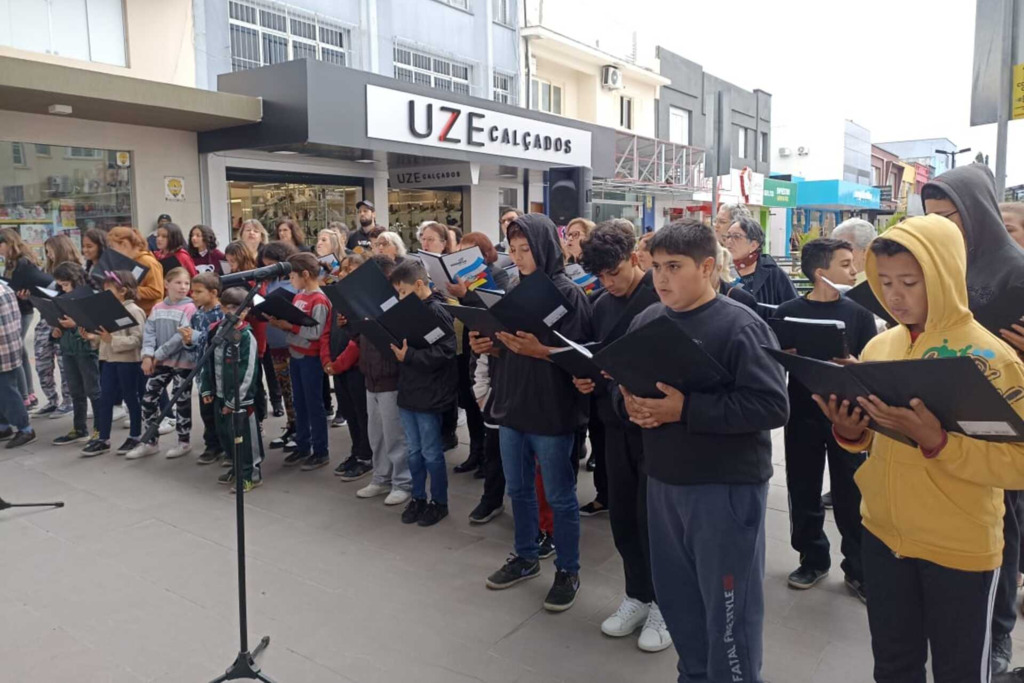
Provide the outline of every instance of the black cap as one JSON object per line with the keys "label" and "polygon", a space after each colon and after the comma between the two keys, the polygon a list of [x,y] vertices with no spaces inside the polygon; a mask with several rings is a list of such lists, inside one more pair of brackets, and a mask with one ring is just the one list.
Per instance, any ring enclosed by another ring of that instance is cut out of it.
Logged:
{"label": "black cap", "polygon": [[357,210],[364,206],[371,210],[371,211],[375,211],[375,207],[373,203],[367,200],[360,200],[356,205]]}
{"label": "black cap", "polygon": [[157,222],[158,222],[162,220],[167,220],[168,222],[172,222],[172,217],[168,214],[162,214],[158,217]]}

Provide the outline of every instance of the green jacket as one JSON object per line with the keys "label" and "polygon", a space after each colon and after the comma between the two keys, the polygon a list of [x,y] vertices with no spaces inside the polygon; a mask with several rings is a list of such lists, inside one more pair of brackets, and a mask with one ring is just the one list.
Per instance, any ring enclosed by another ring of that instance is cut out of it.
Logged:
{"label": "green jacket", "polygon": [[68,329],[61,328],[62,334],[59,340],[59,346],[61,351],[61,355],[66,356],[86,357],[91,356],[99,357],[97,347],[90,342],[81,337],[77,328]]}
{"label": "green jacket", "polygon": [[[256,339],[247,323],[238,332],[240,336],[237,367],[233,368],[225,364],[225,346],[218,346],[202,369],[200,375],[200,394],[202,398],[213,397],[227,407],[233,410],[237,408],[234,404],[234,386],[237,382],[240,407],[248,407],[254,404],[258,376],[257,372],[260,359]],[[222,323],[212,325],[207,334],[207,341],[212,340]]]}

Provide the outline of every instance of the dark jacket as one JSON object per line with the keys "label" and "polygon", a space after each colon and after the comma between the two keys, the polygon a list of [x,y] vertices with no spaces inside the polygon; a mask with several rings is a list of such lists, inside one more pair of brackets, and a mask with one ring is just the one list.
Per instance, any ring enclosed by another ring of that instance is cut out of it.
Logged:
{"label": "dark jacket", "polygon": [[[635,318],[629,330],[634,330],[662,316],[670,317],[731,375],[732,381],[716,390],[686,393],[681,420],[652,429],[643,429],[643,448],[648,475],[664,483],[674,485],[701,484],[750,484],[767,482],[772,474],[772,449],[770,430],[786,425],[789,409],[784,371],[763,349],[762,345],[778,349],[778,343],[768,324],[744,305],[720,295],[693,311],[675,312],[661,304],[652,305]],[[614,387],[613,400],[619,414],[628,419],[620,392]]]}
{"label": "dark jacket", "polygon": [[366,337],[361,334],[358,338],[359,353],[358,366],[365,379],[365,387],[367,392],[378,393],[398,391],[399,366],[393,353],[384,354]]}
{"label": "dark jacket", "polygon": [[[551,362],[503,351],[496,360],[500,363],[499,378],[492,388],[491,412],[497,424],[528,433],[551,436],[568,434],[587,423],[589,400],[576,390],[569,375]],[[537,266],[537,272],[525,277],[548,276],[572,306],[572,310],[557,322],[554,329],[573,341],[586,342],[592,339],[590,303],[585,294],[566,275],[556,228],[549,218],[541,214],[527,214],[514,221],[524,232]]]}
{"label": "dark jacket", "polygon": [[757,299],[741,286],[737,284],[728,284],[724,282],[720,282],[718,292],[724,296],[735,300],[745,305],[752,310],[760,314]]}
{"label": "dark jacket", "polygon": [[403,409],[418,412],[434,413],[443,412],[456,402],[458,374],[456,359],[456,343],[453,320],[443,307],[444,297],[436,292],[423,302],[435,317],[446,336],[424,349],[408,348],[404,362],[399,364],[398,388],[398,406]]}
{"label": "dark jacket", "polygon": [[[751,275],[742,277],[744,288],[760,303],[778,305],[786,301],[797,298],[798,294],[792,282],[786,273],[781,269],[770,255],[761,253],[755,270]],[[762,314],[766,318],[771,316]]]}
{"label": "dark jacket", "polygon": [[995,295],[1015,285],[1024,283],[1024,251],[1008,234],[999,209],[992,171],[984,164],[971,164],[950,170],[924,185],[937,187],[948,196],[958,211],[965,235],[967,254],[967,286],[970,311],[975,312]]}

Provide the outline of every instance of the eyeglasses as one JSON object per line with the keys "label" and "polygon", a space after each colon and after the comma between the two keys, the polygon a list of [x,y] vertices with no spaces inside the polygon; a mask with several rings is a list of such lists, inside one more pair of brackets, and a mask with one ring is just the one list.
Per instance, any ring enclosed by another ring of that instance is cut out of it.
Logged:
{"label": "eyeglasses", "polygon": [[582,233],[576,232],[571,232],[567,234],[567,239],[572,240],[577,240],[582,238]]}
{"label": "eyeglasses", "polygon": [[724,236],[724,241],[744,240],[748,238],[744,233],[737,233],[727,232]]}

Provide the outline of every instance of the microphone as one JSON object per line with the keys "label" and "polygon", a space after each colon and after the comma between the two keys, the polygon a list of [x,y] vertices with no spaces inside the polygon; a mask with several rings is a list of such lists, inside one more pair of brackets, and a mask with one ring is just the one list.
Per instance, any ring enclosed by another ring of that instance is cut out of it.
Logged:
{"label": "microphone", "polygon": [[269,280],[277,279],[292,272],[292,265],[287,262],[280,262],[274,265],[266,266],[251,270],[221,276],[221,285],[225,290],[231,287],[238,286],[247,287],[249,282]]}

